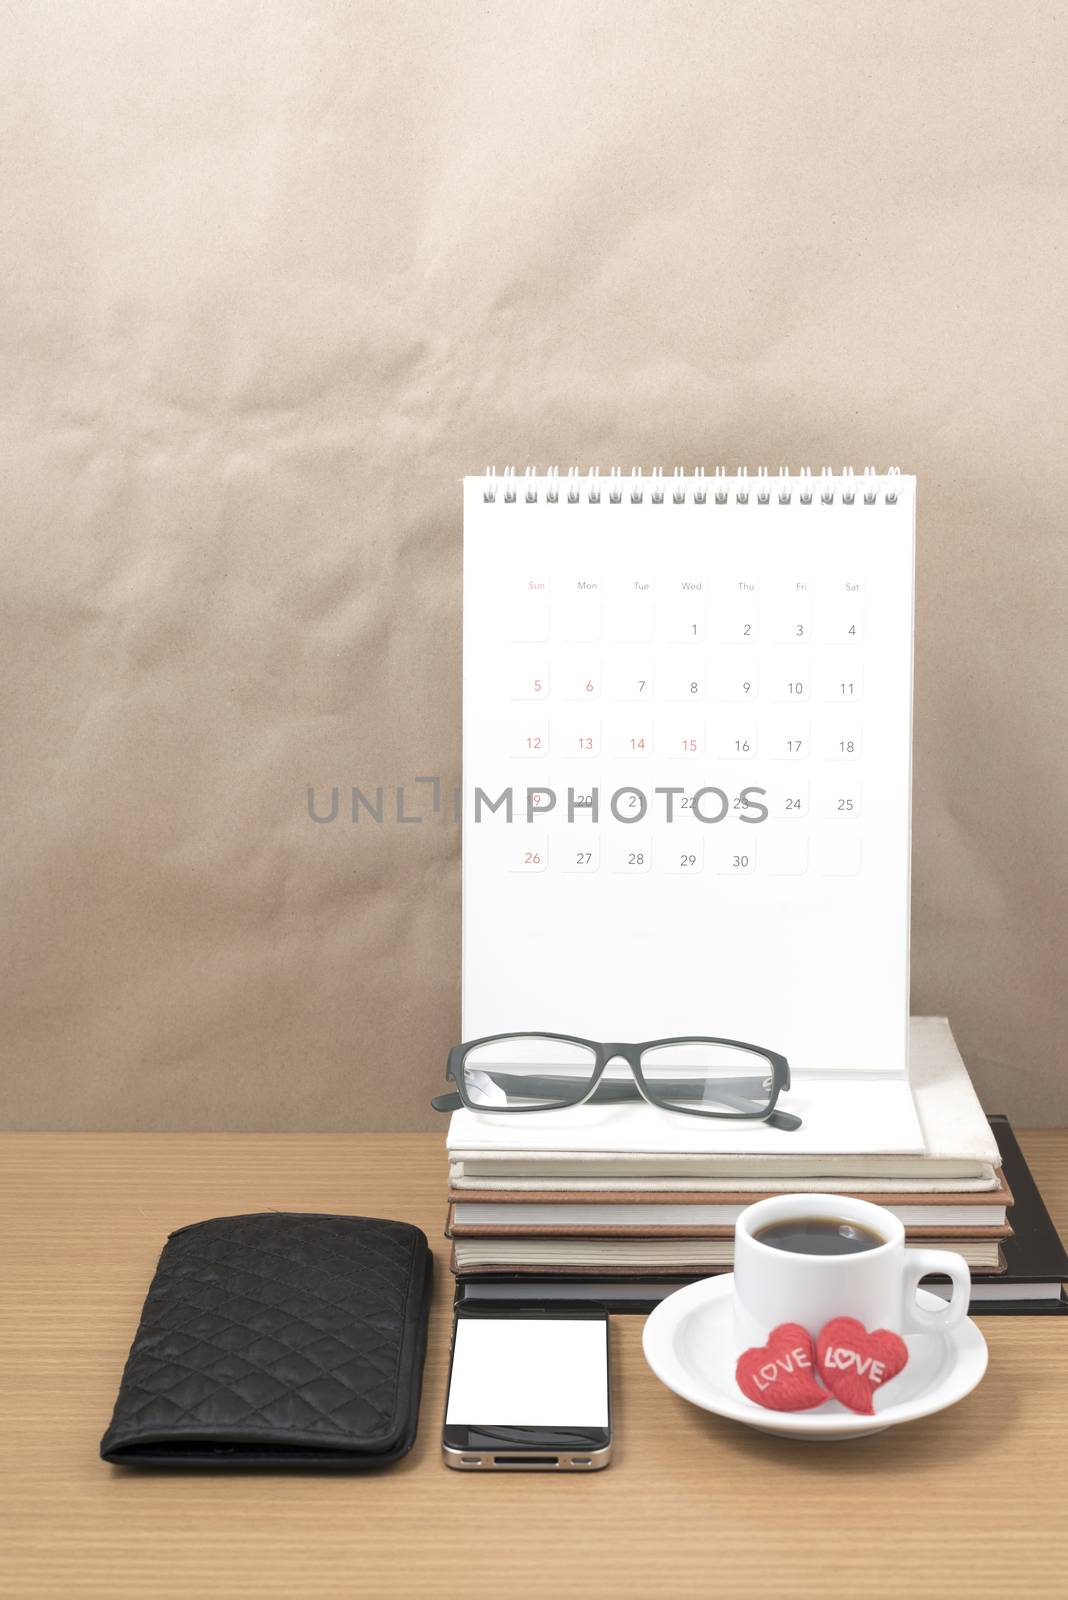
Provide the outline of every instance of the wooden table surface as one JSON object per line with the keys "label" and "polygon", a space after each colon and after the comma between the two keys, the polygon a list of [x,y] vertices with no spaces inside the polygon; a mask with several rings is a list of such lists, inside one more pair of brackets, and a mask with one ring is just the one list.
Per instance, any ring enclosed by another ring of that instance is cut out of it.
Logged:
{"label": "wooden table surface", "polygon": [[[445,1158],[439,1136],[75,1135],[0,1135],[3,1212],[0,1300],[4,1400],[0,1474],[0,1592],[17,1597],[242,1597],[439,1596],[793,1596],[1062,1595],[1068,1592],[1066,1425],[1068,1421],[1068,1320],[1041,1318],[983,1318],[991,1358],[986,1380],[974,1394],[943,1414],[856,1443],[824,1444],[775,1440],[698,1411],[662,1388],[642,1361],[640,1316],[613,1318],[615,1463],[597,1475],[464,1475],[441,1465],[440,1438],[452,1290],[443,1241]],[[344,1476],[138,1474],[104,1465],[97,1454],[144,1294],[168,1230],[209,1216],[271,1209],[354,1212],[409,1219],[425,1229],[439,1256],[419,1437],[411,1456],[384,1472]],[[1021,1141],[1062,1232],[1068,1222],[1068,1133],[1039,1133]]]}

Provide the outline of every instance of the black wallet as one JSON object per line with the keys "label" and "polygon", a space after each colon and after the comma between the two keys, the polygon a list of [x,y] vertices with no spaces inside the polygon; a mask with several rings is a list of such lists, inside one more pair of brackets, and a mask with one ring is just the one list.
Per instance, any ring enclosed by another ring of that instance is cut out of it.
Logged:
{"label": "black wallet", "polygon": [[409,1451],[416,1435],[433,1261],[425,1235],[410,1223],[335,1215],[268,1213],[211,1219],[172,1232],[160,1258],[125,1368],[112,1419],[99,1447],[104,1460],[121,1465],[363,1469],[391,1462]]}

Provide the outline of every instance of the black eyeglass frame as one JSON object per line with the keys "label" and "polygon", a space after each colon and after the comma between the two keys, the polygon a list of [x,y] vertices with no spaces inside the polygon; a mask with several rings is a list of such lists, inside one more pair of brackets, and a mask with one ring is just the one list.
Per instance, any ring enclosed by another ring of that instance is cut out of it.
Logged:
{"label": "black eyeglass frame", "polygon": [[[640,1096],[650,1104],[674,1113],[733,1121],[766,1122],[782,1131],[795,1131],[803,1125],[800,1117],[775,1108],[780,1093],[790,1088],[790,1068],[786,1057],[765,1047],[734,1039],[693,1035],[676,1036],[633,1043],[601,1042],[560,1033],[531,1030],[525,1032],[509,1031],[467,1041],[451,1048],[447,1059],[446,1078],[456,1084],[456,1092],[435,1097],[431,1103],[435,1110],[449,1111],[465,1107],[477,1113],[512,1115],[574,1108],[596,1097],[605,1100],[634,1098],[630,1083],[602,1080],[607,1064],[620,1058],[627,1063]],[[543,1039],[580,1046],[593,1052],[594,1062],[589,1082],[582,1096],[533,1106],[488,1107],[470,1100],[465,1089],[463,1066],[466,1055],[475,1048],[511,1039]],[[773,1080],[767,1108],[758,1114],[685,1107],[657,1095],[644,1078],[640,1062],[642,1052],[656,1048],[687,1043],[719,1045],[749,1052],[768,1062]]]}

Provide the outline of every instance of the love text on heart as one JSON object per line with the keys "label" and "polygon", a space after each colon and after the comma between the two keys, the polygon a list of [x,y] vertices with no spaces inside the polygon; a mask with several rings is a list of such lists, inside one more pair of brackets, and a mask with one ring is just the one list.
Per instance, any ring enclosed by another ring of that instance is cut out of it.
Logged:
{"label": "love text on heart", "polygon": [[858,1351],[840,1346],[830,1346],[823,1358],[823,1366],[827,1369],[845,1372],[852,1370],[860,1377],[866,1377],[874,1385],[882,1384],[885,1373],[885,1365],[871,1356],[862,1357]]}
{"label": "love text on heart", "polygon": [[792,1374],[802,1370],[811,1370],[812,1363],[804,1349],[796,1347],[781,1356],[775,1357],[773,1361],[762,1365],[758,1370],[754,1380],[757,1388],[763,1391],[779,1380],[781,1376]]}

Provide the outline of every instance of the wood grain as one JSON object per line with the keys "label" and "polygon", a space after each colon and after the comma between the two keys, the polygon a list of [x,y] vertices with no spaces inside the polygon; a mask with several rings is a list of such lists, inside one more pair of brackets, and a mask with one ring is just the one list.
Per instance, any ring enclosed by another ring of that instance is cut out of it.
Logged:
{"label": "wood grain", "polygon": [[[439,1446],[452,1285],[444,1266],[445,1159],[438,1135],[19,1135],[0,1137],[3,1207],[1,1301],[5,1403],[0,1498],[5,1593],[18,1597],[274,1597],[509,1595],[895,1596],[936,1590],[982,1596],[1063,1594],[1066,1555],[1063,1446],[1068,1415],[1067,1323],[1055,1318],[985,1318],[992,1361],[981,1389],[947,1413],[868,1440],[833,1446],[776,1441],[701,1413],[664,1390],[643,1365],[640,1316],[613,1321],[617,1450],[615,1465],[593,1477],[468,1476],[444,1469]],[[362,1212],[410,1219],[424,1228],[438,1252],[439,1268],[419,1439],[411,1456],[388,1472],[349,1477],[137,1475],[103,1465],[97,1453],[145,1290],[167,1231],[206,1216],[271,1208]],[[1056,1218],[1068,1222],[1068,1133],[1041,1133],[1021,1140]]]}

